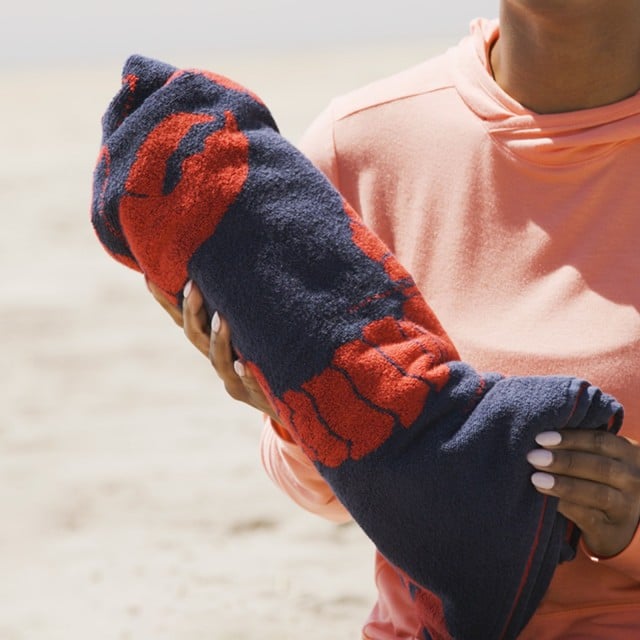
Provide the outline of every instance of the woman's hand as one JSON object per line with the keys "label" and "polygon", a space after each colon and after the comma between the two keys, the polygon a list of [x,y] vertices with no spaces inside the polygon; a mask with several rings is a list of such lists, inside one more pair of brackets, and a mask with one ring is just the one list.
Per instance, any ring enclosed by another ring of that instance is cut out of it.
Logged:
{"label": "woman's hand", "polygon": [[182,311],[168,300],[161,290],[150,282],[146,283],[153,296],[178,325],[182,327],[187,338],[204,356],[208,357],[230,396],[259,410],[276,420],[275,412],[255,379],[240,360],[234,359],[229,324],[216,313],[213,318],[210,326],[201,293],[196,286],[189,282],[185,288],[183,307]]}
{"label": "woman's hand", "polygon": [[581,529],[586,546],[595,556],[603,558],[613,556],[620,552],[628,545],[635,533],[640,517],[640,448],[638,444],[605,431],[569,429],[557,432],[547,432],[539,434],[535,441],[544,448],[534,450],[528,454],[528,460],[539,472],[532,474],[532,482],[541,493],[559,497],[558,510]]}

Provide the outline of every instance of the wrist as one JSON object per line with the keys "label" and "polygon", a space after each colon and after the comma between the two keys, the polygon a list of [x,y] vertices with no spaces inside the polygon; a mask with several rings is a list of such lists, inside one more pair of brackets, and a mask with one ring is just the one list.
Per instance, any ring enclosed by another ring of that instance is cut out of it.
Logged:
{"label": "wrist", "polygon": [[609,553],[605,551],[595,551],[591,548],[586,540],[584,534],[580,536],[579,546],[582,551],[591,561],[596,562],[612,560],[624,553],[634,539],[637,534],[638,524],[636,526],[626,543]]}

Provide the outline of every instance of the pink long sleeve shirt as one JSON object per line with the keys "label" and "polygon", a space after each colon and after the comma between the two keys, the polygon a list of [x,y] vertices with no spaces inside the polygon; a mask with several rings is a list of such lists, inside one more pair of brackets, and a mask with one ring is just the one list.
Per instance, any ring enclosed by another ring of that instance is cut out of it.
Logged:
{"label": "pink long sleeve shirt", "polygon": [[[499,35],[498,23],[480,20],[473,22],[470,35],[443,55],[333,101],[308,131],[300,147],[328,177],[410,271],[464,359],[481,371],[498,371],[506,375],[563,374],[587,378],[624,402],[626,416],[622,434],[640,441],[640,179],[640,94],[608,106],[565,114],[537,115],[514,101],[492,80],[487,53]],[[559,566],[543,602],[521,637],[526,640],[625,640],[640,636],[640,535],[636,535],[628,547],[616,557],[595,563],[581,549],[574,561]],[[267,424],[262,441],[262,460],[271,478],[302,507],[339,522],[350,517],[304,455],[280,428]],[[363,638],[374,640],[417,639],[419,627],[395,570],[377,553],[375,577],[379,598],[363,628]]]}

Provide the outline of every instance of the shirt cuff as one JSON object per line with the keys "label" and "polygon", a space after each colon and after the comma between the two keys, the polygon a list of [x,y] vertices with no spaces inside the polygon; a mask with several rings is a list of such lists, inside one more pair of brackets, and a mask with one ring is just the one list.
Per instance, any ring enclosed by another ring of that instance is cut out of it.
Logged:
{"label": "shirt cuff", "polygon": [[260,449],[261,460],[267,474],[277,486],[287,494],[293,501],[306,510],[338,523],[348,522],[353,518],[339,501],[311,461],[293,440],[284,427],[267,417],[262,434]]}

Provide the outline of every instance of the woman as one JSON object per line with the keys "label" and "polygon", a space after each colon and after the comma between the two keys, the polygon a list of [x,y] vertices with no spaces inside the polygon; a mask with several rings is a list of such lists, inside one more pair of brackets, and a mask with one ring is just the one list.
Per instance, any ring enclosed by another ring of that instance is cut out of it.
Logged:
{"label": "woman", "polygon": [[[634,177],[640,158],[640,6],[635,0],[502,0],[500,22],[475,21],[468,38],[442,56],[334,101],[309,130],[300,146],[408,268],[466,361],[483,370],[497,370],[509,375],[562,374],[583,376],[617,397],[626,407],[625,425],[620,436],[581,430],[539,439],[540,448],[529,454],[534,485],[543,493],[559,497],[559,510],[583,531],[583,545],[576,559],[560,566],[539,609],[521,636],[526,639],[578,638],[623,639],[640,630],[640,452],[633,439],[640,439],[640,401],[637,397],[640,338],[638,253],[640,188]],[[272,416],[262,436],[263,461],[270,476],[301,506],[338,522],[349,517],[310,463]],[[232,396],[269,413],[269,406],[256,383],[232,357],[231,336],[225,320],[215,316],[210,340],[198,290],[189,290],[183,316],[169,309],[191,340],[204,354],[210,351],[214,367]],[[417,628],[396,571],[377,553],[376,576],[379,598],[362,632],[366,639],[415,638]]]}

